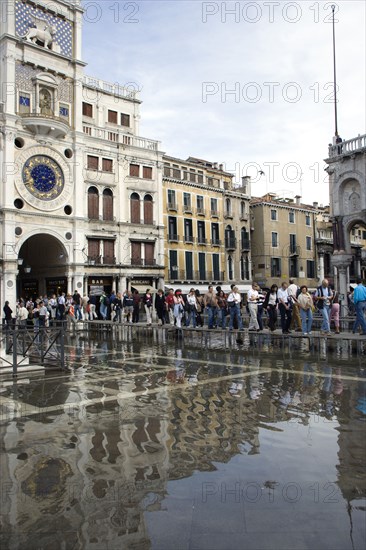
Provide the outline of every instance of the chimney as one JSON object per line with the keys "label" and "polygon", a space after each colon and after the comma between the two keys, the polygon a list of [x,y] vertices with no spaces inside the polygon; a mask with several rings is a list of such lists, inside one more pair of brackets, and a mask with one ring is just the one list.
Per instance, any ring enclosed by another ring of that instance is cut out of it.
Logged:
{"label": "chimney", "polygon": [[296,205],[300,205],[300,201],[301,197],[300,195],[296,195],[295,197],[296,201]]}
{"label": "chimney", "polygon": [[223,164],[220,164],[219,166],[219,170],[222,171],[223,171]]}
{"label": "chimney", "polygon": [[318,202],[313,202],[313,206],[316,210],[318,207]]}

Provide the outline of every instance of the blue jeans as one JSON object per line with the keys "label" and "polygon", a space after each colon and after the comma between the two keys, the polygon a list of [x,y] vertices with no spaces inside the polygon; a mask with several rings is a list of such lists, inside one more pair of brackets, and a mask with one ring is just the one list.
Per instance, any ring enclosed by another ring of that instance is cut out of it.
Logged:
{"label": "blue jeans", "polygon": [[300,311],[300,315],[302,323],[302,331],[303,333],[307,333],[311,332],[313,317],[311,307],[307,310],[300,308],[299,307]]}
{"label": "blue jeans", "polygon": [[329,332],[330,330],[329,316],[330,306],[326,305],[325,304],[321,310],[321,311],[323,318],[321,329],[322,331]]}
{"label": "blue jeans", "polygon": [[356,304],[355,305],[356,315],[356,319],[353,326],[353,333],[357,330],[359,325],[361,326],[363,334],[366,334],[366,324],[365,320],[366,306],[366,301],[361,301]]}
{"label": "blue jeans", "polygon": [[226,315],[227,311],[226,308],[221,308],[220,310],[219,308],[218,317],[219,321],[221,324],[221,328],[225,329],[226,327]]}
{"label": "blue jeans", "polygon": [[237,317],[238,327],[240,330],[243,329],[243,325],[240,310],[240,308],[238,304],[233,305],[235,306],[229,308],[230,314],[230,318],[229,329],[232,331],[233,327],[234,318]]}
{"label": "blue jeans", "polygon": [[192,318],[193,324],[193,328],[196,328],[196,309],[195,306],[193,310],[190,309],[187,314],[186,327],[189,327],[190,325],[191,320]]}
{"label": "blue jeans", "polygon": [[77,304],[75,304],[74,309],[75,314],[75,318],[78,320],[82,320],[82,317],[81,306]]}
{"label": "blue jeans", "polygon": [[214,327],[214,323],[216,315],[217,307],[207,306],[208,318],[208,328],[211,329]]}

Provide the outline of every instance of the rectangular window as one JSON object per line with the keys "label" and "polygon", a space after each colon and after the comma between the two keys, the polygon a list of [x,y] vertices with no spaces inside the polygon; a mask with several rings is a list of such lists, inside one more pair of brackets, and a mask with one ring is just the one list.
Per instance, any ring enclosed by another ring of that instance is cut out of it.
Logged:
{"label": "rectangular window", "polygon": [[183,204],[185,211],[191,211],[191,194],[189,193],[184,192],[183,195]]}
{"label": "rectangular window", "polygon": [[126,127],[130,127],[130,115],[122,113],[121,114],[121,125]]}
{"label": "rectangular window", "polygon": [[190,219],[185,219],[184,222],[184,228],[185,242],[192,243],[193,243],[193,231],[192,220]]}
{"label": "rectangular window", "polygon": [[271,277],[281,277],[281,259],[279,258],[271,258]]}
{"label": "rectangular window", "polygon": [[191,182],[196,182],[196,174],[194,169],[190,169],[189,178]]}
{"label": "rectangular window", "polygon": [[113,170],[113,161],[110,159],[103,158],[102,161],[102,170],[106,172],[112,172]]}
{"label": "rectangular window", "polygon": [[98,170],[99,168],[99,158],[94,156],[88,155],[87,158],[87,168],[91,170]]}
{"label": "rectangular window", "polygon": [[278,233],[276,232],[272,232],[272,247],[278,247]]}
{"label": "rectangular window", "polygon": [[277,211],[275,210],[271,210],[271,220],[273,221],[277,221]]}
{"label": "rectangular window", "polygon": [[313,279],[314,277],[315,279],[315,262],[312,260],[307,260],[307,278]]}
{"label": "rectangular window", "polygon": [[172,216],[168,216],[168,240],[171,241],[178,241],[177,228],[177,221],[176,217]]}
{"label": "rectangular window", "polygon": [[142,265],[141,250],[141,243],[139,242],[132,242],[131,245],[131,265]]}
{"label": "rectangular window", "polygon": [[198,221],[197,224],[197,240],[198,244],[206,244],[205,231],[205,222],[203,221]]}
{"label": "rectangular window", "polygon": [[173,164],[172,166],[173,168],[173,178],[175,178],[180,179],[181,175],[181,173],[180,169],[178,165]]}
{"label": "rectangular window", "polygon": [[204,178],[203,173],[202,171],[198,171],[198,174],[197,179],[198,183],[203,184]]}
{"label": "rectangular window", "polygon": [[310,236],[306,236],[306,250],[311,251],[312,249],[312,238]]}
{"label": "rectangular window", "polygon": [[212,254],[212,260],[213,276],[213,280],[218,281],[221,279],[220,272],[220,255],[218,254]]}
{"label": "rectangular window", "polygon": [[200,253],[198,254],[199,268],[199,278],[201,281],[206,279],[206,254],[204,253]]}
{"label": "rectangular window", "polygon": [[106,264],[115,264],[115,259],[114,248],[115,244],[113,240],[104,240],[103,243],[103,263]]}
{"label": "rectangular window", "polygon": [[193,256],[192,252],[187,252],[186,250],[185,255],[185,260],[186,276],[186,280],[192,280],[193,278]]}
{"label": "rectangular window", "polygon": [[220,245],[219,228],[219,224],[217,223],[212,223],[211,226],[211,235],[212,245]]}
{"label": "rectangular window", "polygon": [[214,213],[216,214],[218,211],[218,203],[216,198],[211,198],[210,200],[210,204],[211,214]]}
{"label": "rectangular window", "polygon": [[168,201],[168,208],[172,209],[176,209],[176,199],[175,190],[168,189],[167,195]]}
{"label": "rectangular window", "polygon": [[130,176],[137,177],[139,177],[139,165],[135,164],[130,164],[130,170],[129,172]]}
{"label": "rectangular window", "polygon": [[118,114],[117,112],[112,110],[108,110],[108,122],[111,123],[117,124],[118,118]]}
{"label": "rectangular window", "polygon": [[82,107],[82,112],[83,116],[86,116],[92,118],[93,116],[93,105],[85,102],[83,102]]}
{"label": "rectangular window", "polygon": [[307,214],[305,218],[305,222],[306,226],[310,226],[311,224],[311,218],[309,214]]}
{"label": "rectangular window", "polygon": [[152,167],[143,166],[143,178],[146,179],[152,179]]}
{"label": "rectangular window", "polygon": [[100,263],[100,240],[98,239],[88,239],[88,260],[94,262],[98,264]]}
{"label": "rectangular window", "polygon": [[168,163],[164,163],[164,176],[169,177],[170,177],[171,173],[171,171],[170,164]]}
{"label": "rectangular window", "polygon": [[145,255],[145,262],[144,262],[146,266],[151,266],[155,265],[155,256],[154,258],[155,252],[155,243],[146,242],[144,243]]}
{"label": "rectangular window", "polygon": [[295,223],[295,213],[291,211],[290,213],[289,211],[289,223]]}
{"label": "rectangular window", "polygon": [[170,280],[174,280],[178,278],[178,262],[177,251],[175,250],[170,250],[169,253],[169,260]]}
{"label": "rectangular window", "polygon": [[296,234],[291,234],[289,235],[290,239],[290,254],[295,254],[297,251]]}

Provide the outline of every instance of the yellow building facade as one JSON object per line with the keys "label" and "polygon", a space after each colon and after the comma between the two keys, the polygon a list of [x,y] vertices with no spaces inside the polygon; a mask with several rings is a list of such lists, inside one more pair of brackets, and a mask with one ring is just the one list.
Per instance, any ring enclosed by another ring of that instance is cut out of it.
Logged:
{"label": "yellow building facade", "polygon": [[[240,275],[240,262],[239,255],[241,251],[240,242],[234,231],[240,221],[240,211],[249,220],[249,195],[243,195],[241,186],[237,191],[233,186],[233,174],[224,171],[222,166],[192,157],[184,160],[164,155],[163,159],[164,163],[163,176],[163,205],[165,234],[165,283],[168,287],[179,288],[186,292],[192,287],[206,291],[208,284],[219,285],[226,289],[230,282],[240,283],[243,279]],[[246,266],[249,275],[248,260]],[[249,247],[249,242],[245,244]]]}

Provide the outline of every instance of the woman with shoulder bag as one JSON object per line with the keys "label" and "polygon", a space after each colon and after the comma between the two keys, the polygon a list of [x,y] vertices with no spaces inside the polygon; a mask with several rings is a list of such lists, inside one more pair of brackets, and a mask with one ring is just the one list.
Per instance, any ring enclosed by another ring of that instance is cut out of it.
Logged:
{"label": "woman with shoulder bag", "polygon": [[177,289],[174,294],[174,311],[173,309],[174,316],[176,320],[176,327],[181,330],[181,323],[184,312],[184,300],[180,289]]}
{"label": "woman with shoulder bag", "polygon": [[196,322],[197,302],[196,297],[195,290],[196,289],[192,288],[187,296],[186,306],[187,314],[186,327],[190,327],[191,318],[192,320],[193,328],[196,328]]}

